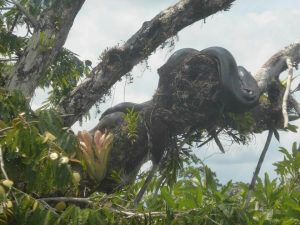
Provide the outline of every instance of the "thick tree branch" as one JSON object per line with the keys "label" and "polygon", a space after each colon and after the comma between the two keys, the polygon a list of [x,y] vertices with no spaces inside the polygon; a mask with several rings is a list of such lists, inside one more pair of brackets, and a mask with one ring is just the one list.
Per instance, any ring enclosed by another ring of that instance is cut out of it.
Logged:
{"label": "thick tree branch", "polygon": [[148,57],[160,45],[175,35],[184,28],[197,21],[205,18],[221,10],[227,10],[234,0],[181,0],[176,4],[161,12],[150,21],[144,23],[140,30],[136,33],[122,46],[113,48],[103,53],[102,58],[102,62],[93,69],[90,76],[66,98],[59,104],[59,111],[63,114],[72,114],[75,116],[65,117],[65,125],[70,126],[89,110],[92,106],[106,94],[112,86],[115,83],[124,75],[130,71],[137,64],[142,60]]}
{"label": "thick tree branch", "polygon": [[288,122],[289,122],[287,105],[288,97],[290,92],[290,88],[293,76],[293,64],[290,58],[287,58],[286,63],[288,67],[288,74],[286,88],[283,98],[282,109],[284,120],[284,128],[287,128],[288,126]]}
{"label": "thick tree branch", "polygon": [[43,75],[49,65],[52,63],[63,46],[65,42],[76,15],[85,1],[86,0],[74,0],[71,4],[64,1],[58,2],[56,6],[44,11],[40,16],[38,29],[35,30],[18,62],[16,64],[10,76],[10,78],[6,85],[7,89],[12,90],[20,90],[26,97],[31,98],[38,84],[38,82]]}
{"label": "thick tree branch", "polygon": [[[255,75],[255,78],[262,93],[267,91],[267,90],[271,83],[274,78],[278,78],[281,73],[287,69],[288,69],[287,60],[287,59],[291,60],[292,63],[294,67],[297,67],[300,62],[300,39],[293,43],[278,52],[271,57],[260,69]],[[298,114],[300,117],[300,106],[296,99],[291,95],[289,95],[289,99],[292,105],[292,106]]]}
{"label": "thick tree branch", "polygon": [[278,78],[281,73],[287,69],[286,59],[289,58],[291,59],[294,66],[298,65],[300,62],[300,40],[298,40],[283,49],[272,56],[260,69],[256,74],[255,77],[256,81],[257,80],[259,88],[260,88],[261,92],[265,92],[270,84],[273,78]]}

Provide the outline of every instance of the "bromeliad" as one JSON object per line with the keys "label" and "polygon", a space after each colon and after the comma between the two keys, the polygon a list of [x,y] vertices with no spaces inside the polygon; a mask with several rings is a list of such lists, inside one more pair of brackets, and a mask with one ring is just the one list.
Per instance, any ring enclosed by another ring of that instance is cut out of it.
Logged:
{"label": "bromeliad", "polygon": [[113,133],[103,132],[97,130],[94,135],[93,139],[92,135],[86,130],[78,132],[78,138],[82,155],[82,159],[86,166],[89,177],[99,182],[105,177],[107,169],[107,163],[109,154],[112,146],[113,140]]}

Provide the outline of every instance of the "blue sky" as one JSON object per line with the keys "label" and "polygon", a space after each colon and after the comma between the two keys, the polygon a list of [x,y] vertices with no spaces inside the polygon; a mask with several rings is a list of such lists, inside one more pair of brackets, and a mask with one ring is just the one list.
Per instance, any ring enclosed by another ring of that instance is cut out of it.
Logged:
{"label": "blue sky", "polygon": [[[290,43],[300,38],[299,20],[300,14],[300,0],[295,0],[243,0],[235,1],[230,11],[218,13],[206,19],[205,23],[201,20],[178,33],[178,40],[175,45],[175,50],[185,47],[195,48],[200,50],[210,46],[222,46],[232,52],[239,64],[244,66],[253,73],[274,53]],[[99,56],[106,48],[121,44],[140,28],[143,22],[150,19],[162,10],[178,1],[172,0],[121,0],[112,0],[108,1],[100,0],[88,0],[83,7],[76,19],[65,46],[77,53],[83,59],[91,59],[96,66]],[[223,182],[230,180],[249,182],[251,178],[266,137],[265,133],[254,136],[252,143],[247,146],[232,145],[221,137],[227,151],[225,155],[219,153],[213,143],[196,150],[199,155],[212,169],[216,171],[219,179]],[[102,110],[123,101],[143,102],[150,99],[157,87],[158,77],[156,71],[167,59],[171,54],[170,49],[163,49],[155,52],[148,60],[149,69],[145,71],[145,64],[141,64],[133,68],[134,84],[124,86],[124,80],[115,85],[113,99],[108,99],[107,103],[102,106]],[[272,163],[281,159],[278,149],[279,145],[289,148],[294,140],[299,140],[299,134],[281,132],[281,144],[273,140],[261,172],[267,171],[272,174]],[[92,128],[97,123],[98,119],[93,117],[94,113],[92,112],[92,119],[88,121],[81,127],[77,124],[73,127],[75,131]],[[36,98],[33,104],[36,108],[41,102],[42,98]],[[300,121],[295,122],[300,126]]]}

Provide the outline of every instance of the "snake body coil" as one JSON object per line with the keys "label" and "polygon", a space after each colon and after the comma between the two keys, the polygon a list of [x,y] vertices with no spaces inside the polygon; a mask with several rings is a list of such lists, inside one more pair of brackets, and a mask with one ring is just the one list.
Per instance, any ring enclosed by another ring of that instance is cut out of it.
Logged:
{"label": "snake body coil", "polygon": [[251,75],[245,68],[241,66],[237,66],[236,62],[234,58],[230,52],[224,48],[220,47],[210,47],[200,51],[190,48],[184,48],[179,50],[172,54],[164,66],[164,74],[168,73],[176,66],[183,62],[187,58],[192,57],[196,55],[202,55],[209,56],[216,59],[218,66],[219,78],[226,95],[227,107],[232,111],[243,111],[254,106],[258,103],[260,92],[256,81]]}
{"label": "snake body coil", "polygon": [[[212,57],[217,61],[218,67],[219,79],[226,95],[226,105],[230,111],[244,111],[256,105],[260,96],[260,92],[256,81],[246,69],[241,66],[237,66],[235,59],[229,51],[221,47],[210,47],[200,51],[190,48],[184,48],[174,52],[163,66],[164,68],[163,74],[169,74],[175,67],[181,63],[187,58],[189,58],[199,54]],[[100,119],[101,123],[105,127],[117,118],[120,120],[120,113],[126,113],[130,109],[137,111],[141,110],[147,105],[151,104],[151,101],[139,104],[128,102],[124,102],[106,110],[102,115]]]}

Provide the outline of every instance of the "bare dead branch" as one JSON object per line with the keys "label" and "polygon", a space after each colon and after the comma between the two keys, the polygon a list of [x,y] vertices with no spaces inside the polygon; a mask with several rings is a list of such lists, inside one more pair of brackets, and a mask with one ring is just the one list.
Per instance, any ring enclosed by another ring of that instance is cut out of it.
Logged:
{"label": "bare dead branch", "polygon": [[0,163],[1,171],[4,176],[6,180],[10,180],[9,179],[4,167],[4,161],[3,156],[2,147],[0,144]]}
{"label": "bare dead branch", "polygon": [[294,64],[294,66],[297,66],[300,62],[300,39],[293,43],[278,52],[271,57],[260,69],[255,75],[255,78],[261,91],[261,92],[265,92],[267,89],[273,78],[278,78],[281,73],[287,69],[286,59],[291,58]]}
{"label": "bare dead branch", "polygon": [[254,191],[256,181],[258,176],[263,162],[267,151],[269,147],[273,133],[274,132],[270,129],[268,133],[267,139],[259,159],[254,173],[250,184],[249,186],[249,190],[245,201],[244,208],[245,209],[247,209],[251,199],[253,191]]}
{"label": "bare dead branch", "polygon": [[284,128],[286,128],[288,127],[289,117],[288,119],[287,104],[288,98],[290,91],[291,84],[293,75],[293,64],[290,58],[287,58],[286,63],[288,67],[288,74],[286,88],[283,98],[282,105],[282,110],[284,121]]}

